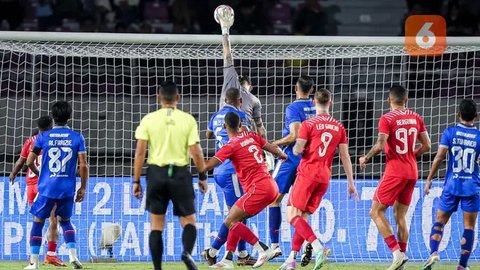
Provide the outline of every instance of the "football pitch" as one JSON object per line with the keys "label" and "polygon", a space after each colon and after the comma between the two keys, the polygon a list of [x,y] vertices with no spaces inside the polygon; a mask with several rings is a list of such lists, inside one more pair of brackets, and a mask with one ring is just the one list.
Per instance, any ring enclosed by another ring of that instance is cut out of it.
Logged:
{"label": "football pitch", "polygon": [[[115,264],[97,264],[85,263],[84,265],[85,269],[112,270],[141,270],[154,269],[151,263],[124,263],[120,262]],[[383,270],[387,268],[388,264],[363,264],[341,263],[331,263],[326,265],[321,269],[330,270]],[[8,269],[9,270],[22,269],[26,266],[26,262],[4,262],[0,262],[0,270]],[[187,268],[181,263],[164,263],[163,269],[168,270],[183,270]],[[441,264],[436,265],[435,270],[447,270],[455,269],[456,265],[454,264]],[[260,269],[265,270],[277,270],[280,264],[276,263],[263,265]],[[40,269],[50,270],[57,269],[57,270],[64,269],[71,269],[70,267],[64,268],[60,268],[52,266],[41,265]],[[407,265],[406,269],[421,269],[421,265],[416,263]],[[198,264],[200,270],[204,270],[209,269],[206,264]],[[308,270],[312,269],[313,265],[303,268],[298,265],[297,268],[299,270],[303,269]],[[235,266],[235,269],[251,269],[251,267],[241,267]],[[479,265],[474,265],[473,267],[478,266]]]}

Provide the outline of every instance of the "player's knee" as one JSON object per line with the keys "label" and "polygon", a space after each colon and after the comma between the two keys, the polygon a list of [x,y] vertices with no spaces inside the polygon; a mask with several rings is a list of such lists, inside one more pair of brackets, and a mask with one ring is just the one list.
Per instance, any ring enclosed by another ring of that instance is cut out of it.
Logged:
{"label": "player's knee", "polygon": [[189,215],[191,216],[181,217],[180,220],[181,226],[184,227],[189,224],[196,226],[195,225],[195,215]]}
{"label": "player's knee", "polygon": [[377,218],[378,217],[378,213],[377,209],[371,208],[369,212],[370,217],[373,219]]}

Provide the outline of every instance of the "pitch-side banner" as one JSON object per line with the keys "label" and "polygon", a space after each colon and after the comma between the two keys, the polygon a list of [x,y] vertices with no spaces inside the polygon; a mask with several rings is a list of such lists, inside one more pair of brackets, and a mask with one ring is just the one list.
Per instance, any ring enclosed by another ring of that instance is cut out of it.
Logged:
{"label": "pitch-side banner", "polygon": [[[144,210],[145,200],[139,201],[131,195],[131,178],[113,177],[89,178],[87,194],[84,202],[76,204],[72,221],[77,231],[77,243],[80,259],[84,261],[88,260],[93,256],[105,256],[106,252],[99,249],[99,244],[102,228],[113,223],[121,224],[122,237],[114,244],[114,256],[120,260],[131,261],[150,261],[148,242],[150,226],[148,213]],[[390,261],[391,254],[369,216],[369,212],[377,180],[357,180],[360,199],[358,203],[348,198],[346,180],[333,180],[319,210],[311,216],[310,222],[320,241],[333,250],[331,260],[341,262],[349,261],[364,262]],[[13,186],[8,182],[8,178],[0,179],[0,212],[0,260],[26,260],[29,252],[29,237],[32,220],[27,202],[25,181],[19,177]],[[434,216],[436,198],[441,194],[442,186],[439,180],[434,186],[429,196],[423,195],[423,182],[417,183],[407,218],[408,225],[410,229],[410,241],[408,247],[408,255],[412,261],[420,261],[427,257],[430,230]],[[209,191],[205,194],[200,194],[195,183],[197,212],[198,241],[193,253],[194,258],[200,262],[200,252],[213,242],[217,231],[227,212],[222,192],[210,178]],[[177,218],[169,210],[164,233],[164,259],[168,261],[179,261],[182,249],[181,228]],[[457,213],[446,227],[443,240],[440,246],[442,259],[455,260],[459,257],[460,241],[463,230],[461,213]],[[259,235],[260,239],[269,244],[268,209],[250,219],[248,226]],[[280,240],[284,256],[289,255],[292,230],[289,224],[284,221],[281,228]],[[59,241],[59,255],[67,255],[62,234]],[[476,229],[474,249],[478,246],[478,233]],[[480,259],[475,250],[472,255],[473,260]],[[388,216],[393,224],[393,212],[389,211]],[[286,198],[282,209],[285,219]],[[45,254],[45,246],[41,251]]]}

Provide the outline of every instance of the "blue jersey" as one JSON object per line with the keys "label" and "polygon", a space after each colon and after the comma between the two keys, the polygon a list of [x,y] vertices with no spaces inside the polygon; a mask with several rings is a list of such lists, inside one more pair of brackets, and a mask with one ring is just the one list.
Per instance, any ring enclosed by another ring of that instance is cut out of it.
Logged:
{"label": "blue jersey", "polygon": [[38,184],[38,190],[39,194],[45,197],[56,199],[60,199],[74,196],[76,185],[76,174],[78,154],[86,152],[85,141],[81,134],[65,126],[56,126],[52,129],[44,132],[38,135],[33,148],[39,148],[42,152],[42,164]]}
{"label": "blue jersey", "polygon": [[[230,112],[235,112],[239,115],[242,122],[242,126],[246,126],[250,131],[250,124],[248,120],[247,115],[243,112],[232,106],[227,104],[212,116],[209,122],[208,130],[212,131],[215,137],[216,152],[226,144],[228,143],[229,139],[227,132],[224,126],[224,119],[226,114]],[[214,169],[214,175],[235,174],[235,171],[232,165],[230,160],[227,160],[221,164]]]}
{"label": "blue jersey", "polygon": [[[285,125],[282,133],[282,137],[287,136],[290,132],[290,125],[296,122],[300,123],[315,116],[316,112],[315,107],[311,99],[297,99],[290,104],[286,107],[285,118]],[[286,154],[290,156],[288,157],[294,156],[292,150],[294,143],[292,143],[284,149]]]}
{"label": "blue jersey", "polygon": [[480,153],[480,132],[477,128],[466,126],[462,124],[458,124],[457,126],[447,128],[442,135],[439,147],[443,147],[448,149],[448,163],[447,172],[445,177],[444,190],[452,195],[464,197],[477,194],[480,190],[480,182],[478,161]]}

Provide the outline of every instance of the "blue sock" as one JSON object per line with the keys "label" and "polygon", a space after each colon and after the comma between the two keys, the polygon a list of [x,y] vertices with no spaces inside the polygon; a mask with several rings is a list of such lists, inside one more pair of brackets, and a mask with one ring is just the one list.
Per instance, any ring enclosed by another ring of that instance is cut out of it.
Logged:
{"label": "blue sock", "polygon": [[30,240],[31,254],[39,254],[41,245],[42,243],[42,233],[44,225],[44,223],[36,222],[34,221],[31,229]]}
{"label": "blue sock", "polygon": [[469,258],[473,247],[474,239],[474,231],[470,229],[465,229],[463,235],[462,243],[461,248],[461,254],[459,264],[465,268],[467,267],[468,261]]}
{"label": "blue sock", "polygon": [[[431,254],[435,252],[438,252],[439,245],[443,236],[443,232],[444,224],[437,222],[436,221],[432,227],[430,237],[430,244]],[[440,235],[440,239],[438,240],[436,240],[432,237],[435,235]],[[438,229],[436,228],[440,228],[440,230]]]}
{"label": "blue sock", "polygon": [[281,210],[280,206],[272,206],[274,207],[269,207],[269,225],[270,239],[271,243],[279,243],[279,232],[281,224]]}
{"label": "blue sock", "polygon": [[64,239],[68,249],[72,249],[75,248],[75,231],[70,221],[70,220],[66,221],[60,221],[60,224],[62,228],[64,236]]}
{"label": "blue sock", "polygon": [[[246,242],[244,240],[240,240],[238,244],[237,250],[240,252],[242,251],[246,251]],[[246,224],[247,223],[245,219],[242,223],[246,225]]]}
{"label": "blue sock", "polygon": [[223,223],[222,224],[219,231],[217,236],[215,239],[214,243],[212,244],[212,248],[219,250],[222,246],[226,243],[229,231],[228,227]]}

